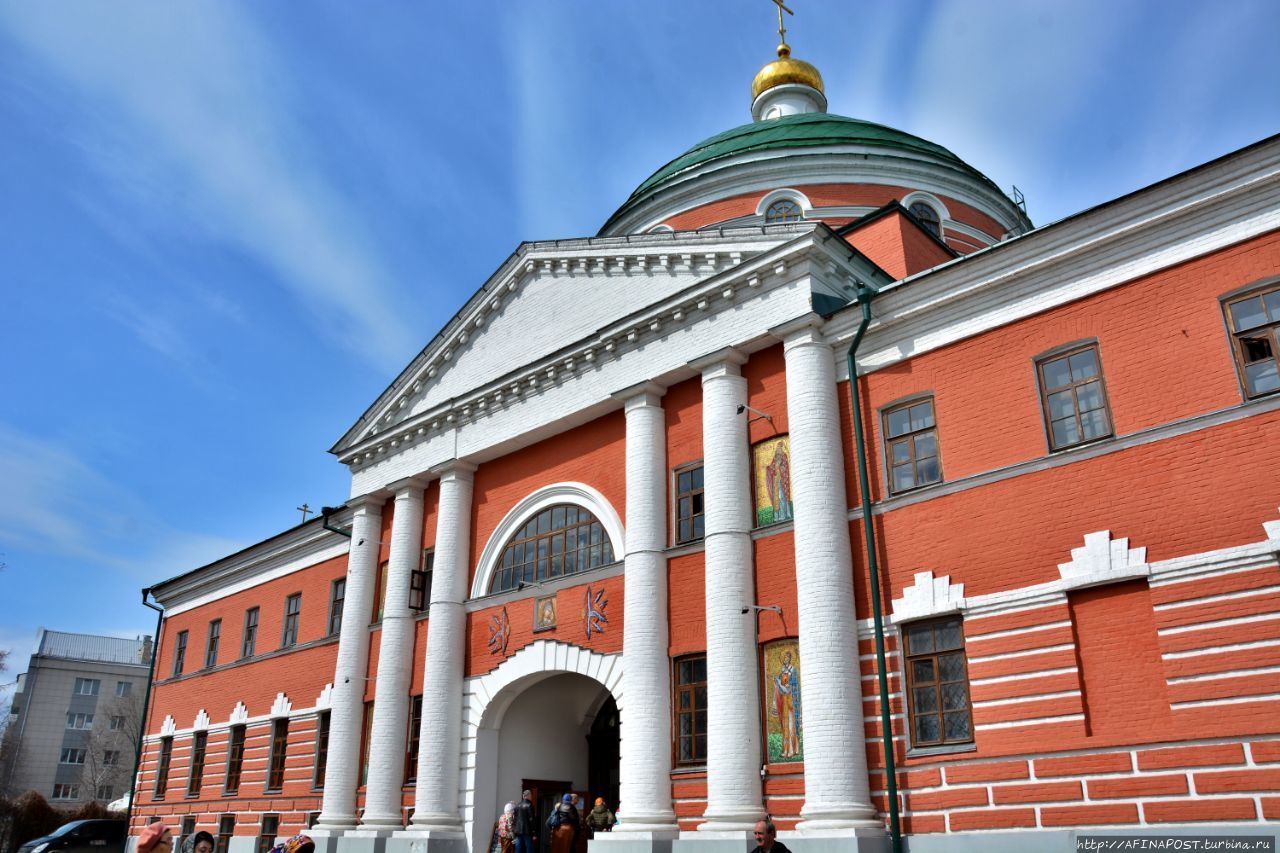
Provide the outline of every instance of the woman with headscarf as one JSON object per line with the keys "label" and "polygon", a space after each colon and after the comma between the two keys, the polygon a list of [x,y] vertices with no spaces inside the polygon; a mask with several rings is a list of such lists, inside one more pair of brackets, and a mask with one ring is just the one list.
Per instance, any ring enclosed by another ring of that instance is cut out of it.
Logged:
{"label": "woman with headscarf", "polygon": [[503,812],[495,822],[491,839],[490,853],[512,853],[515,839],[514,826],[515,804],[511,802],[506,802]]}
{"label": "woman with headscarf", "polygon": [[216,846],[215,838],[208,832],[202,830],[184,837],[182,844],[182,853],[213,853]]}
{"label": "woman with headscarf", "polygon": [[576,808],[572,804],[572,795],[565,793],[547,821],[547,828],[551,831],[550,844],[550,853],[571,853],[575,850],[579,827],[580,818]]}

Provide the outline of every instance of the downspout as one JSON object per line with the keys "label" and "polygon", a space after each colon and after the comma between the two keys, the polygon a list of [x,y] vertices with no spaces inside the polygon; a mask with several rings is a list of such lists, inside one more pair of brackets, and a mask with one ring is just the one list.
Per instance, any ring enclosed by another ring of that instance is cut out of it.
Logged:
{"label": "downspout", "polygon": [[895,758],[893,745],[878,561],[872,518],[872,511],[865,443],[856,366],[856,353],[871,319],[871,300],[875,294],[872,289],[859,285],[856,297],[861,308],[862,318],[847,353],[847,363],[863,526],[872,601],[883,747],[885,756],[886,784],[890,822],[890,831],[893,853],[902,853],[902,841],[898,803]]}
{"label": "downspout", "polygon": [[149,707],[154,684],[156,667],[160,646],[160,635],[164,614],[163,608],[150,601],[151,588],[142,589],[142,604],[156,611],[158,615],[151,650],[151,658],[148,678],[136,747],[134,767],[131,775],[126,814],[126,824],[125,831],[127,839],[131,829],[137,790],[137,782],[140,772],[140,761],[147,729]]}
{"label": "downspout", "polygon": [[323,520],[323,529],[343,536],[349,539],[352,537],[352,533],[333,526],[331,524],[330,517],[340,511],[342,507],[326,507],[321,507],[321,513]]}

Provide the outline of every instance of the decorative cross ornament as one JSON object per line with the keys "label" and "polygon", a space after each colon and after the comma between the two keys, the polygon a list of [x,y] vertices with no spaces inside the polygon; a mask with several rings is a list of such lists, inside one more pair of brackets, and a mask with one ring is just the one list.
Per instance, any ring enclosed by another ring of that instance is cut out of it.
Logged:
{"label": "decorative cross ornament", "polygon": [[304,502],[304,504],[295,508],[302,513],[302,522],[306,522],[308,517],[313,511],[310,509],[309,504]]}
{"label": "decorative cross ornament", "polygon": [[785,29],[784,25],[783,12],[794,15],[793,11],[783,4],[783,0],[771,0],[778,8],[777,12],[778,16],[778,30],[781,44],[785,44]]}

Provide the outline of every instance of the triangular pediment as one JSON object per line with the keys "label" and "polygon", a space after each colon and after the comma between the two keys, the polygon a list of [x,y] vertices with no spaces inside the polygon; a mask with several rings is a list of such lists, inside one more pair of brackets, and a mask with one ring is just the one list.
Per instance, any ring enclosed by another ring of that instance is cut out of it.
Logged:
{"label": "triangular pediment", "polygon": [[[729,229],[523,244],[468,302],[332,449],[338,456],[381,435],[392,435],[406,423],[428,417],[482,388],[493,387],[500,396],[508,378],[531,365],[545,365],[544,371],[571,370],[611,351],[636,333],[627,327],[628,318],[647,323],[646,310],[810,234],[815,226],[808,223],[792,227]],[[692,298],[688,310],[697,310],[700,302]]]}

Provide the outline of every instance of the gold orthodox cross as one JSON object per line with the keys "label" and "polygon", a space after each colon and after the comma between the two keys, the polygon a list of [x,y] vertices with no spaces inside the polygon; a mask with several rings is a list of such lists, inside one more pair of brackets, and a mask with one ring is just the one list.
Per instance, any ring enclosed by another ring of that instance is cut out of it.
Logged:
{"label": "gold orthodox cross", "polygon": [[305,523],[309,515],[312,511],[307,503],[304,504],[296,508],[296,509],[302,513],[302,521]]}
{"label": "gold orthodox cross", "polygon": [[794,12],[786,6],[784,4],[783,0],[771,0],[778,8],[778,30],[780,38],[780,43],[785,44],[785,29],[784,25],[783,12],[794,15]]}

